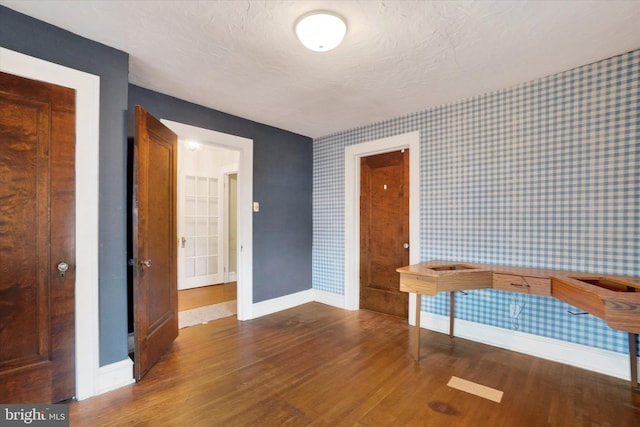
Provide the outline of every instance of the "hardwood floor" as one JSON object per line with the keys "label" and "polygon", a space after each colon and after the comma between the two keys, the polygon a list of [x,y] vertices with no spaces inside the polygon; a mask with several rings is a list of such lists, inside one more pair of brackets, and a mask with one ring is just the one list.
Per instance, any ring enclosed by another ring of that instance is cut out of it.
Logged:
{"label": "hardwood floor", "polygon": [[235,300],[237,295],[237,283],[235,282],[221,284],[201,287],[183,290],[178,291],[178,311],[182,311],[205,306],[233,300]]}
{"label": "hardwood floor", "polygon": [[[238,322],[234,316],[182,330],[172,348],[141,382],[83,401],[70,403],[71,426],[282,426],[509,426],[606,426],[619,427],[640,425],[640,392],[631,390],[628,382],[568,366],[425,330],[422,334],[420,362],[415,362],[411,356],[409,326],[400,318],[364,310],[347,311],[316,303],[312,303],[250,321]],[[503,391],[502,402],[498,403],[448,387],[452,375]]]}

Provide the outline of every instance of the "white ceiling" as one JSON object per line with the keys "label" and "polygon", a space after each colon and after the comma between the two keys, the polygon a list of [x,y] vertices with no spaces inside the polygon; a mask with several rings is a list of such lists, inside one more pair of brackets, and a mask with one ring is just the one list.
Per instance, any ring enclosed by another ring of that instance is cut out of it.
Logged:
{"label": "white ceiling", "polygon": [[[39,0],[0,0],[0,4],[130,54],[130,83],[215,109],[311,137],[317,137],[391,118],[518,84],[640,48],[640,1],[526,0],[438,1],[299,1]],[[294,36],[293,24],[300,15],[315,9],[329,9],[342,15],[348,20],[348,32],[342,45],[330,52],[317,53],[305,49]]]}

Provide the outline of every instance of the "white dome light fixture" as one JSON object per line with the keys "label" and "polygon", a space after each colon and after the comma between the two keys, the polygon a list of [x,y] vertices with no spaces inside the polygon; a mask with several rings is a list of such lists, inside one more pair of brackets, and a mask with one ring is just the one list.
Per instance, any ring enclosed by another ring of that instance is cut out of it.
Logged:
{"label": "white dome light fixture", "polygon": [[347,30],[346,20],[334,12],[319,10],[302,15],[296,22],[294,27],[297,37],[304,46],[313,51],[322,52],[328,51],[338,46],[342,42]]}

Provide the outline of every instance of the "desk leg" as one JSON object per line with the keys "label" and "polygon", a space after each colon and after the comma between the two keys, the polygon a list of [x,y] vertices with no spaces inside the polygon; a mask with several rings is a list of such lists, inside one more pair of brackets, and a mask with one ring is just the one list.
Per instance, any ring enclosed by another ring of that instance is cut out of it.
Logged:
{"label": "desk leg", "polygon": [[416,361],[419,361],[420,357],[420,323],[421,301],[421,295],[418,293],[416,293],[416,301],[415,316],[414,339],[414,356]]}
{"label": "desk leg", "polygon": [[638,388],[638,383],[637,344],[637,340],[638,334],[632,333],[628,333],[629,353],[630,362],[631,384],[632,388]]}
{"label": "desk leg", "polygon": [[449,334],[450,338],[454,338],[454,332],[455,310],[455,291],[451,291],[450,293],[449,291],[450,297],[450,310],[449,317],[450,315],[449,330]]}

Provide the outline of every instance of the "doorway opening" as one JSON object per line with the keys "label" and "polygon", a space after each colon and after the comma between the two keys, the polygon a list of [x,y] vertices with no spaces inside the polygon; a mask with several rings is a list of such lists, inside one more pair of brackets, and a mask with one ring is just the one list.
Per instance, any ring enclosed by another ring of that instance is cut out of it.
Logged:
{"label": "doorway opening", "polygon": [[178,148],[178,295],[179,327],[183,328],[237,314],[237,173],[240,154],[238,150],[232,150],[207,142],[179,139]]}
{"label": "doorway opening", "polygon": [[[185,227],[190,227],[187,220],[192,220],[196,229],[179,229],[177,240],[181,250],[190,256],[185,258],[183,265],[178,267],[179,276],[181,267],[185,273],[194,273],[183,286],[179,280],[179,289],[196,289],[216,282],[225,283],[236,282],[236,312],[238,320],[249,320],[252,316],[253,285],[252,280],[252,256],[253,214],[252,210],[253,178],[253,140],[163,119],[161,122],[176,133],[180,141],[185,141],[185,147],[195,141],[210,152],[209,157],[218,158],[218,168],[214,174],[200,176],[196,173],[181,173],[185,185],[189,176],[195,187],[185,193],[185,204],[188,196],[192,196],[193,205],[183,210],[196,215],[185,215]],[[223,186],[232,174],[235,178],[235,251],[228,241],[230,214],[227,208],[229,195]],[[236,270],[231,273],[229,264],[230,260],[235,260]],[[197,282],[198,273],[210,277]],[[190,238],[188,232],[192,232],[191,243],[196,246],[188,248]],[[185,248],[182,248],[182,237],[186,237]],[[206,158],[201,150],[196,157]],[[193,168],[184,170],[193,172]],[[203,251],[206,244],[207,252]]]}
{"label": "doorway opening", "polygon": [[[234,154],[236,160],[234,164],[225,168],[221,168],[222,174],[235,173],[237,178],[236,203],[236,218],[237,222],[236,235],[236,294],[234,311],[237,315],[238,320],[249,320],[252,316],[252,300],[253,296],[252,273],[252,238],[253,221],[252,204],[253,182],[253,140],[163,119],[159,121],[176,134],[179,141],[197,141],[201,144],[225,150]],[[200,227],[204,227],[200,243],[208,244],[207,228],[209,224],[219,226],[222,220],[214,215],[208,216],[210,205],[215,205],[222,192],[215,193],[215,189],[209,187],[215,181],[202,179],[201,184],[203,188],[199,197],[196,190],[190,192],[194,199],[202,199],[201,210],[202,215],[190,215],[194,221],[201,220]],[[135,309],[135,302],[130,288],[129,301],[129,351],[133,350],[134,333],[133,326],[133,313]],[[207,252],[202,255],[204,261],[200,261],[200,269],[208,267],[207,262],[217,265],[218,252]],[[183,250],[180,233],[176,233],[174,240],[176,246]],[[197,185],[199,175],[191,175]],[[194,266],[198,266],[198,261],[194,259]],[[198,203],[196,203],[194,209],[198,210]],[[128,188],[132,186],[129,181]],[[197,237],[191,234],[191,238]],[[176,255],[176,261],[180,261]],[[178,184],[180,180],[176,177]]]}
{"label": "doorway opening", "polygon": [[[345,228],[344,245],[345,309],[358,310],[360,306],[360,212],[361,158],[374,155],[408,148],[411,153],[409,161],[409,186],[410,190],[409,199],[409,264],[419,263],[420,240],[420,135],[417,131],[345,147]],[[414,322],[415,312],[415,298],[412,294],[409,299],[409,323]]]}

